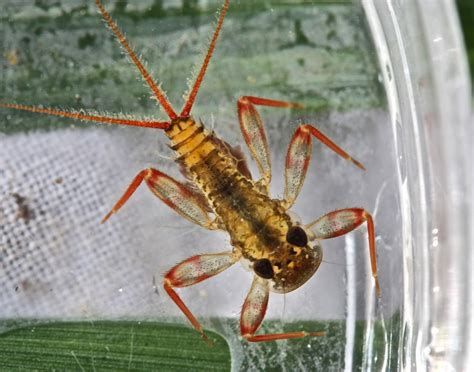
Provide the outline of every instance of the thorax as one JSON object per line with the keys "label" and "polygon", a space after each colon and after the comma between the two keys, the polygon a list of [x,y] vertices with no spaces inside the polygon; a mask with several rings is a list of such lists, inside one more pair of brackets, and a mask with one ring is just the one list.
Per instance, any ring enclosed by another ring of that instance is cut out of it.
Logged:
{"label": "thorax", "polygon": [[166,132],[171,142],[171,147],[178,155],[177,159],[186,175],[204,196],[224,229],[229,233],[232,245],[241,251],[244,257],[252,261],[261,258],[266,258],[275,252],[284,240],[290,219],[280,201],[271,199],[264,188],[257,182],[253,181],[239,166],[239,160],[229,145],[217,138],[200,124],[190,118],[173,124]]}

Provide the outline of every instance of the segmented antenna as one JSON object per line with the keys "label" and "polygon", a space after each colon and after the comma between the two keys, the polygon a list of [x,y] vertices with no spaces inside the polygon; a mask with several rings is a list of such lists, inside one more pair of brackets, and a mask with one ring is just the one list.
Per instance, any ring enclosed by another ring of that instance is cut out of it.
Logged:
{"label": "segmented antenna", "polygon": [[[76,111],[70,111],[11,103],[0,103],[0,107],[50,115],[69,118],[102,123],[164,129],[169,128],[170,122],[147,120],[137,120],[129,117],[111,116],[102,115],[98,113],[84,110]],[[133,50],[120,30],[102,4],[100,0],[96,0],[96,5],[104,20],[113,32],[117,39],[139,71],[141,75],[153,92],[155,97],[171,120],[177,119],[178,117],[161,88],[153,79],[137,55]],[[188,117],[193,105],[214,50],[227,10],[229,6],[230,0],[225,0],[219,14],[218,21],[211,40],[206,56],[185,104],[179,117]]]}
{"label": "segmented antenna", "polygon": [[102,4],[100,0],[96,0],[96,4],[103,18],[110,28],[134,64],[135,64],[143,78],[153,92],[155,96],[171,120],[176,119],[177,115],[174,111],[165,94],[156,83],[150,75],[136,54],[133,50],[120,30]]}
{"label": "segmented antenna", "polygon": [[0,107],[19,110],[45,114],[62,117],[102,123],[133,126],[152,128],[165,129],[169,127],[169,122],[165,122],[141,120],[136,120],[125,118],[105,116],[89,112],[85,110],[77,111],[65,111],[48,108],[43,108],[35,106],[30,106],[18,104],[6,103],[0,103]]}
{"label": "segmented antenna", "polygon": [[194,85],[182,110],[180,114],[181,117],[188,117],[194,102],[197,94],[203,79],[214,50],[216,42],[218,38],[229,4],[230,0],[226,0],[223,5],[220,12],[217,24],[206,55],[198,75],[195,81]]}

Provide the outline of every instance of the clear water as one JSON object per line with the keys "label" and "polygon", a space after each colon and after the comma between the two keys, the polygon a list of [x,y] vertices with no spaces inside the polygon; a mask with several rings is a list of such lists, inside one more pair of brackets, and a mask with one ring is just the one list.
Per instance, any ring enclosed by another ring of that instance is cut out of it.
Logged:
{"label": "clear water", "polygon": [[[401,368],[402,314],[407,303],[407,264],[402,251],[409,244],[406,217],[411,207],[401,196],[407,186],[406,166],[412,159],[402,159],[407,152],[401,135],[403,118],[397,120],[387,111],[393,95],[382,88],[392,71],[380,69],[370,34],[374,26],[360,4],[325,4],[294,1],[290,6],[271,1],[257,7],[253,2],[242,1],[231,6],[214,58],[192,113],[230,143],[244,146],[236,117],[236,100],[244,94],[303,102],[307,108],[300,111],[261,109],[271,148],[273,171],[272,192],[275,197],[282,197],[284,156],[291,136],[299,122],[313,123],[368,168],[364,173],[315,143],[313,157],[304,187],[293,210],[307,223],[334,209],[363,206],[375,217],[378,260],[382,297],[376,301],[369,267],[366,228],[324,243],[324,262],[312,280],[290,295],[271,295],[267,316],[267,332],[325,326],[329,333],[325,339],[258,344],[242,343],[238,337],[240,309],[251,282],[251,275],[239,265],[200,285],[179,292],[206,327],[223,333],[231,346],[234,369],[256,369],[393,370]],[[0,318],[73,319],[95,320],[100,318],[165,319],[186,324],[184,317],[161,289],[156,295],[153,285],[168,268],[191,255],[229,250],[230,246],[226,234],[204,231],[175,215],[143,186],[120,213],[103,225],[98,224],[137,172],[150,165],[179,178],[179,170],[170,159],[164,136],[146,129],[106,127],[1,110],[1,190],[2,246],[0,276],[8,278],[0,295]],[[164,117],[126,59],[95,11],[93,4],[62,1],[59,6],[10,5],[1,19],[2,47],[2,100],[59,107],[84,108]],[[218,2],[208,1],[184,16],[173,2],[164,2],[165,17],[152,18],[149,3],[110,10],[136,49],[142,52],[155,76],[159,78],[172,103],[178,107],[194,64],[199,64],[208,40]]]}

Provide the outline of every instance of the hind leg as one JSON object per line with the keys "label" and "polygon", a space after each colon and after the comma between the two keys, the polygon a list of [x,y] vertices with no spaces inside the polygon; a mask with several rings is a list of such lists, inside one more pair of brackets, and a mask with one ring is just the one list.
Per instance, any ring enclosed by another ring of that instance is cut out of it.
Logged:
{"label": "hind leg", "polygon": [[272,107],[293,108],[302,108],[300,104],[290,102],[280,101],[250,96],[244,96],[238,99],[237,106],[241,130],[245,141],[248,146],[253,158],[256,162],[264,185],[268,188],[271,178],[271,166],[268,146],[264,126],[259,114],[255,107],[256,105]]}

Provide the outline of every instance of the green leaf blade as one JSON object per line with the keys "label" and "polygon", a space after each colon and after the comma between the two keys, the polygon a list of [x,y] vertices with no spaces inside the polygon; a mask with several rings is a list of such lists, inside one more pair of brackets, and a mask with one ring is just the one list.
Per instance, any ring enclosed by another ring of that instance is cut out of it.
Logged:
{"label": "green leaf blade", "polygon": [[208,335],[215,343],[210,348],[194,330],[186,327],[153,322],[111,321],[100,321],[98,322],[60,322],[17,328],[3,333],[0,337],[0,364],[2,368],[15,369],[13,368],[44,370],[62,369],[89,370],[162,370],[175,371],[197,369],[213,371],[230,370],[231,361],[229,348],[226,341],[221,336],[208,331]]}

